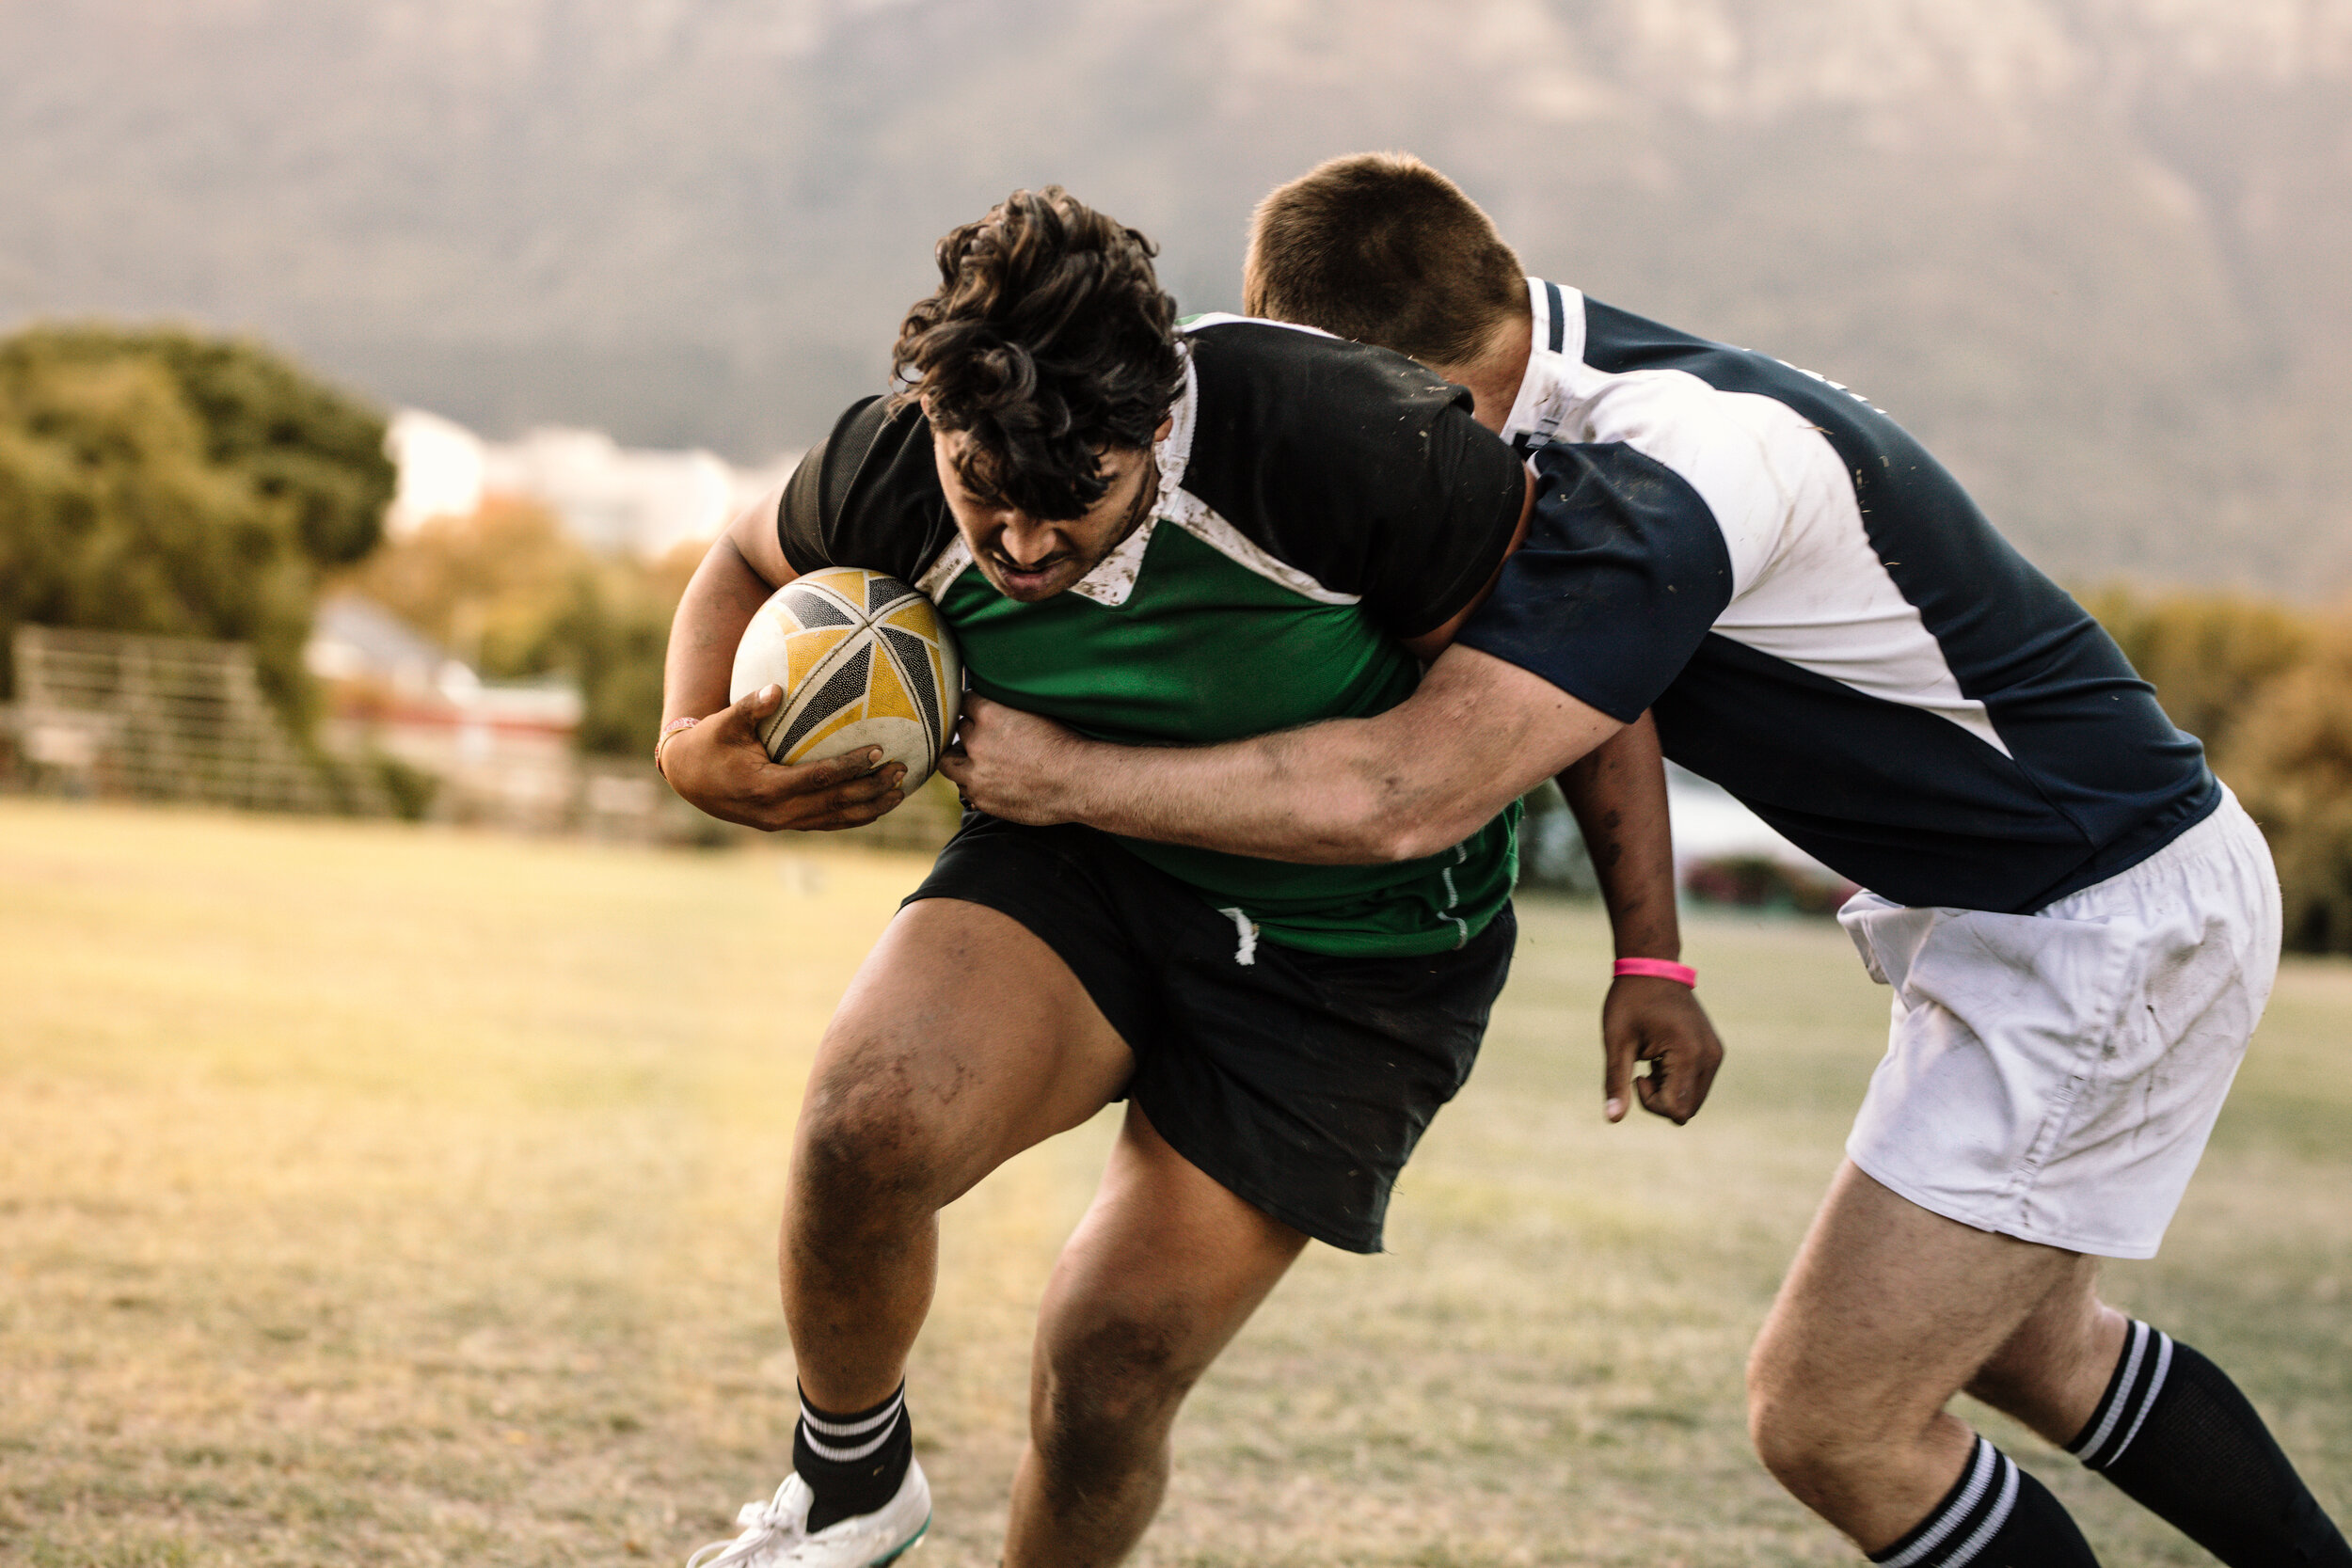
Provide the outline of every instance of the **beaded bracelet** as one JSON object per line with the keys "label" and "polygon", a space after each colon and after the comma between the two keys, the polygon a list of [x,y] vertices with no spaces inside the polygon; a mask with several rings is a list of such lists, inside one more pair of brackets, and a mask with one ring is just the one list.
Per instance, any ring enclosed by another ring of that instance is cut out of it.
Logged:
{"label": "beaded bracelet", "polygon": [[654,765],[666,780],[666,772],[662,767],[662,752],[668,741],[676,735],[698,724],[700,721],[698,717],[689,717],[681,716],[668,721],[662,727],[658,736],[653,754]]}

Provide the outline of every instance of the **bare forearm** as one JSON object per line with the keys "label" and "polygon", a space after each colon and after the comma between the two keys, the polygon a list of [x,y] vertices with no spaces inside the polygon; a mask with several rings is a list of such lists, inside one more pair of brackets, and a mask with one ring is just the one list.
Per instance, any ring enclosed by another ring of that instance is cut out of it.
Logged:
{"label": "bare forearm", "polygon": [[1385,803],[1412,785],[1383,766],[1394,727],[1376,719],[1339,721],[1247,741],[1195,749],[1134,748],[1074,741],[1071,766],[1058,782],[1056,815],[1126,836],[1305,863],[1362,863],[1404,857],[1391,831],[1396,816]]}
{"label": "bare forearm", "polygon": [[1188,750],[1126,748],[1084,740],[1049,722],[978,700],[968,702],[962,721],[969,757],[949,759],[943,767],[983,810],[1026,823],[1076,821],[1129,836],[1304,863],[1366,863],[1432,855],[1467,837],[1517,797],[1616,731],[1618,724],[1527,672],[1492,657],[1458,649],[1442,656],[1406,704],[1371,719],[1335,721],[1255,739]]}
{"label": "bare forearm", "polygon": [[1557,779],[1582,832],[1611,917],[1617,957],[1679,958],[1680,948],[1671,837],[1661,754],[1653,721],[1646,714],[1564,770]]}
{"label": "bare forearm", "polygon": [[735,651],[755,612],[774,590],[745,560],[731,539],[723,536],[714,544],[691,580],[675,614],[664,662],[664,721],[680,717],[702,718],[727,706]]}

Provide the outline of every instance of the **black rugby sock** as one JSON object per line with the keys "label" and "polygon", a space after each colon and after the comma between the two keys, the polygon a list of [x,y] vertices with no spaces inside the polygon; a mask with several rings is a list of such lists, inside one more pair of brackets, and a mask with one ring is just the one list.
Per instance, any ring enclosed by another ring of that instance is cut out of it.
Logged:
{"label": "black rugby sock", "polygon": [[2086,1464],[2233,1568],[2352,1568],[2352,1548],[2321,1509],[2249,1402],[2225,1373],[2195,1350],[2135,1320],[2106,1391],[2089,1423],[2067,1448]]}
{"label": "black rugby sock", "polygon": [[815,1406],[803,1391],[793,1444],[794,1469],[814,1494],[806,1528],[813,1533],[839,1521],[880,1510],[899,1490],[912,1460],[911,1422],[904,1404],[904,1383],[890,1398],[865,1411],[838,1415]]}
{"label": "black rugby sock", "polygon": [[1979,1437],[1958,1481],[1938,1506],[1907,1535],[1868,1560],[1892,1568],[2095,1568],[2098,1562],[2075,1525],[2053,1495],[1988,1441]]}

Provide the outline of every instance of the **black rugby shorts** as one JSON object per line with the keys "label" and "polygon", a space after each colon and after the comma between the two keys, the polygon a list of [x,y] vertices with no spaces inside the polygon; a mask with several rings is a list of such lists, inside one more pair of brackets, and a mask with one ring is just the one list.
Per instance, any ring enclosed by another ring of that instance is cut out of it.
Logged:
{"label": "black rugby shorts", "polygon": [[1214,1180],[1271,1217],[1341,1249],[1377,1253],[1391,1186],[1431,1117],[1465,1083],[1510,964],[1517,925],[1508,905],[1462,949],[1425,957],[1332,958],[1258,940],[1248,954],[1233,919],[1103,833],[1082,827],[1026,828],[972,812],[910,899],[956,898],[996,910],[1018,921],[1059,955],[1136,1057],[1127,1092],[1170,1146]]}

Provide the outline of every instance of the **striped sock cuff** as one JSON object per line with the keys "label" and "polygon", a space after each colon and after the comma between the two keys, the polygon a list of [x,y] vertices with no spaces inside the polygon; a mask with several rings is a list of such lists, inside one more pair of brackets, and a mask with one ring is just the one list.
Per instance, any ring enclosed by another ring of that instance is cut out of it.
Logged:
{"label": "striped sock cuff", "polygon": [[1959,1568],[1976,1560],[2010,1519],[2017,1501],[2021,1476],[2011,1460],[1980,1436],[1961,1477],[1940,1504],[1910,1533],[1882,1552],[1870,1555],[1870,1561],[1891,1568]]}
{"label": "striped sock cuff", "polygon": [[905,1412],[905,1389],[903,1381],[898,1390],[879,1407],[846,1418],[828,1415],[812,1406],[803,1395],[801,1402],[801,1439],[820,1458],[837,1463],[853,1463],[875,1454],[890,1440]]}
{"label": "striped sock cuff", "polygon": [[2135,1319],[2129,1325],[2125,1346],[2101,1402],[2084,1429],[2066,1448],[2090,1470],[2104,1470],[2121,1457],[2129,1447],[2165,1386],[2173,1357],[2173,1343],[2168,1336]]}

